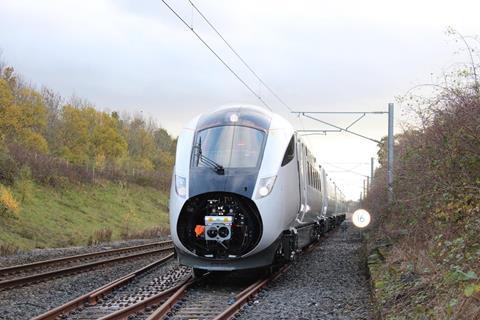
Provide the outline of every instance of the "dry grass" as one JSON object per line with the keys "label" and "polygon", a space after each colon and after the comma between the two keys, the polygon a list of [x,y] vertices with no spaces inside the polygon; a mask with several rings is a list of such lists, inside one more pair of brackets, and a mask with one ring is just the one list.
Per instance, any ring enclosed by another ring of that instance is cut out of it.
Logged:
{"label": "dry grass", "polygon": [[121,238],[125,240],[132,239],[148,239],[163,238],[167,237],[170,233],[170,231],[168,227],[155,226],[156,227],[147,228],[140,231],[135,231],[127,232],[129,233],[124,232],[121,234]]}
{"label": "dry grass", "polygon": [[[374,214],[375,219],[370,237],[370,247],[376,252],[380,252],[384,259],[372,266],[372,276],[382,313],[386,319],[480,319],[480,219],[480,111],[480,93],[477,86],[445,87],[433,98],[422,101],[414,100],[412,104],[417,104],[415,111],[420,124],[416,127],[411,127],[395,137],[395,162],[394,201],[388,205],[386,189],[386,143],[380,144],[379,159],[381,167],[376,171],[372,188],[362,205]],[[387,241],[392,245],[385,247],[378,248],[378,243]]]}
{"label": "dry grass", "polygon": [[90,245],[94,245],[96,244],[110,242],[112,239],[112,230],[108,228],[103,228],[99,230],[96,230],[92,236],[88,239],[87,244]]}
{"label": "dry grass", "polygon": [[17,254],[19,252],[19,248],[17,246],[9,244],[0,244],[0,256],[5,256]]}

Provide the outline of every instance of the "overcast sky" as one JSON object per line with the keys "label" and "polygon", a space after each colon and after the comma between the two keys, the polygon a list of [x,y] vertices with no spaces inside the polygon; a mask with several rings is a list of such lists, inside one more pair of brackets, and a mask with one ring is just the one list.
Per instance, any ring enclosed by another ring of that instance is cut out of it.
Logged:
{"label": "overcast sky", "polygon": [[[480,34],[480,1],[304,1],[256,0],[228,1],[198,0],[194,2],[242,56],[277,94],[295,110],[328,111],[353,111],[386,110],[387,104],[415,85],[430,82],[453,63],[465,60],[465,55],[453,53],[459,48],[445,33],[448,25],[467,35]],[[94,0],[88,1],[45,0],[41,1],[0,0],[0,47],[3,52],[2,58],[35,86],[46,86],[66,97],[74,95],[87,99],[103,110],[119,110],[151,116],[175,136],[188,120],[198,114],[228,103],[258,104],[257,100],[168,9],[161,1]],[[362,185],[363,176],[339,171],[338,166],[368,175],[370,157],[376,156],[376,144],[344,133],[308,138],[320,162],[325,165],[349,198],[358,198]],[[194,11],[187,0],[169,0],[171,5],[274,110],[286,117],[298,128],[317,129],[326,127],[307,120],[300,122],[257,81]],[[351,128],[376,140],[386,133],[386,116],[374,115]],[[335,117],[325,116],[321,118],[344,126],[355,119],[350,116]],[[397,106],[397,131],[400,131],[401,106]]]}

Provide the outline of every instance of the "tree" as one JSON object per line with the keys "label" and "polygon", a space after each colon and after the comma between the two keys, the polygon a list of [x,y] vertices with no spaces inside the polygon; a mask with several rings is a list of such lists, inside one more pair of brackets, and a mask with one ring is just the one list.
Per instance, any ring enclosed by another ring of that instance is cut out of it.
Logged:
{"label": "tree", "polygon": [[16,83],[12,78],[13,69],[5,68],[9,71],[6,79],[0,79],[0,134],[9,142],[16,142],[30,149],[42,152],[48,152],[48,146],[47,142],[43,136],[46,124],[46,108],[40,95],[31,88],[26,87],[16,88],[12,88]]}
{"label": "tree", "polygon": [[126,154],[128,147],[126,140],[121,134],[118,124],[118,120],[103,112],[97,112],[96,118],[96,122],[92,137],[92,143],[93,153],[96,158],[103,156],[108,161],[113,162]]}

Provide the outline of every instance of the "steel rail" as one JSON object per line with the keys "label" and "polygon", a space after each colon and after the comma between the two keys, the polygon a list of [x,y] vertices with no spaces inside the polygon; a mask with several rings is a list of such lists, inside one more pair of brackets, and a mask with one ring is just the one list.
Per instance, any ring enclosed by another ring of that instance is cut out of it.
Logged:
{"label": "steel rail", "polygon": [[168,297],[167,301],[170,300],[171,296],[177,293],[179,289],[189,285],[189,284],[195,282],[191,276],[173,287],[159,293],[144,300],[117,311],[106,316],[100,318],[97,320],[119,320],[128,319],[128,317],[137,313],[138,312],[144,311],[147,307],[159,304],[163,301]]}
{"label": "steel rail", "polygon": [[70,312],[88,303],[88,304],[92,305],[96,304],[98,300],[105,296],[117,288],[126,284],[136,277],[169,260],[174,257],[173,253],[168,255],[146,266],[131,273],[114,280],[92,291],[74,299],[62,305],[33,318],[32,320],[53,320],[65,316]]}
{"label": "steel rail", "polygon": [[285,265],[278,271],[267,278],[259,280],[250,286],[245,289],[240,293],[236,297],[236,301],[232,304],[224,311],[220,314],[215,317],[214,320],[223,320],[232,319],[235,315],[243,306],[246,302],[268,284],[276,279],[280,276],[287,271],[290,265]]}
{"label": "steel rail", "polygon": [[149,320],[158,320],[163,318],[172,308],[177,302],[180,298],[184,296],[187,290],[190,286],[190,285],[194,283],[193,281],[184,284],[180,287],[158,308],[146,319]]}
{"label": "steel rail", "polygon": [[[273,273],[268,277],[260,279],[249,285],[239,293],[235,297],[234,303],[229,306],[222,312],[214,316],[214,320],[222,320],[233,319],[242,307],[254,296],[262,289],[282,275],[291,267],[290,263],[282,266],[279,270]],[[157,320],[164,319],[173,309],[180,299],[185,296],[187,291],[196,281],[190,281],[192,282],[187,282],[174,293],[160,306],[146,319],[149,320]],[[323,241],[317,241],[305,247],[302,251],[302,255],[309,253]],[[126,317],[122,318],[111,318],[114,319],[126,319]]]}
{"label": "steel rail", "polygon": [[146,249],[150,247],[155,247],[161,245],[171,245],[173,241],[162,241],[148,244],[133,246],[121,248],[90,253],[76,255],[63,257],[47,260],[24,264],[0,268],[0,277],[4,274],[10,274],[29,269],[42,268],[54,264],[58,263],[62,263],[89,258],[104,256],[126,252],[133,251],[137,251],[142,249]]}
{"label": "steel rail", "polygon": [[112,258],[102,260],[74,266],[55,270],[17,278],[10,279],[8,280],[0,281],[0,289],[2,289],[17,286],[61,276],[74,273],[102,265],[114,262],[119,262],[121,261],[144,256],[173,250],[173,246],[169,246],[171,247],[162,248],[128,255]]}
{"label": "steel rail", "polygon": [[[276,272],[265,279],[261,279],[249,286],[241,292],[235,296],[235,302],[228,307],[225,311],[215,317],[214,320],[226,320],[233,319],[235,316],[248,301],[251,298],[256,295],[259,291],[278,278],[283,274],[289,269],[291,265],[289,264],[283,266]],[[318,245],[324,241],[320,240],[312,243],[304,248],[302,251],[302,255],[310,253]]]}

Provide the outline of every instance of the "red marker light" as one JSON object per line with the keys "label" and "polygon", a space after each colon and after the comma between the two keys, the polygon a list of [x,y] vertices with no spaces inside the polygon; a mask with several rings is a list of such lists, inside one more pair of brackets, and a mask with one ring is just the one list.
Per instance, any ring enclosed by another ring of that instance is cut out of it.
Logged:
{"label": "red marker light", "polygon": [[199,237],[203,235],[205,230],[205,226],[201,225],[196,225],[194,230],[195,232],[196,237]]}

